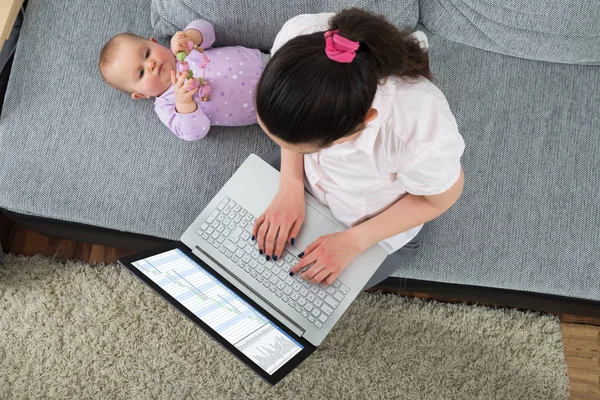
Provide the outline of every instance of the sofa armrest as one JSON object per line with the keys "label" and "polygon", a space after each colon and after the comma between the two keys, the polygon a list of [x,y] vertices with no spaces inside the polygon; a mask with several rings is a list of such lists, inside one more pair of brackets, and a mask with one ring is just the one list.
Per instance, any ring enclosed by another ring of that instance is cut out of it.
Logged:
{"label": "sofa armrest", "polygon": [[5,42],[9,37],[19,11],[23,4],[24,0],[3,0],[3,2],[8,3],[0,7],[0,50],[1,50]]}

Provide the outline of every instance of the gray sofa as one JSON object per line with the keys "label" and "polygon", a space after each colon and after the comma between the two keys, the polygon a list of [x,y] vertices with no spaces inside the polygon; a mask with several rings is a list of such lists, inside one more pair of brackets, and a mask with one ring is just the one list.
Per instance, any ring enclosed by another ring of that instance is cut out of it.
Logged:
{"label": "gray sofa", "polygon": [[0,205],[10,216],[47,231],[52,224],[59,227],[53,234],[126,247],[132,239],[137,249],[177,238],[251,151],[265,159],[276,147],[256,126],[244,128],[214,128],[205,139],[191,143],[178,140],[156,119],[151,102],[131,101],[128,96],[106,87],[97,71],[98,52],[106,40],[121,30],[156,37],[165,44],[171,34],[199,16],[215,24],[218,46],[236,44],[268,50],[278,30],[287,19],[297,14],[332,11],[354,4],[386,15],[395,25],[423,30],[429,36],[431,65],[436,83],[445,94],[467,145],[463,158],[466,181],[463,196],[448,212],[425,226],[424,244],[416,257],[400,267],[392,283],[410,287],[408,282],[423,281],[460,285],[453,288],[479,288],[479,293],[509,290],[509,297],[525,293],[575,300],[595,312],[600,309],[600,188],[600,118],[598,112],[600,101],[600,8],[595,0],[576,2],[553,1],[397,0],[378,1],[224,2],[193,0],[70,1],[58,2],[29,1],[0,122]]}

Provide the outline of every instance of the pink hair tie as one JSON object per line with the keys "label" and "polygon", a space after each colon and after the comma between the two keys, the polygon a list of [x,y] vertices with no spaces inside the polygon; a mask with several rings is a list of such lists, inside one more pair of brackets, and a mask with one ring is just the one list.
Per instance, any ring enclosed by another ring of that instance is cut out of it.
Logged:
{"label": "pink hair tie", "polygon": [[352,62],[356,55],[356,51],[359,47],[359,42],[350,40],[338,34],[338,30],[331,30],[324,33],[326,43],[325,52],[329,59],[342,63],[348,63]]}

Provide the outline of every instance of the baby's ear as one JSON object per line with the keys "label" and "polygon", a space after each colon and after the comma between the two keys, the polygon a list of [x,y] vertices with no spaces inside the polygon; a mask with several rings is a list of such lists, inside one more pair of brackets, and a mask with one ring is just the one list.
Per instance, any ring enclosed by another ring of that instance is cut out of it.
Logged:
{"label": "baby's ear", "polygon": [[136,92],[135,92],[131,94],[132,99],[137,100],[144,98],[146,99],[150,99],[150,96],[144,95],[140,93]]}

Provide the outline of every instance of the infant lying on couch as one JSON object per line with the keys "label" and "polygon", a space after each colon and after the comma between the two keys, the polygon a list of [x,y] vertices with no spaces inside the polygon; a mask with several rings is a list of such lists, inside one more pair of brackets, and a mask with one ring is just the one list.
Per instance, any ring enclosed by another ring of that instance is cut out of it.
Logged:
{"label": "infant lying on couch", "polygon": [[[130,33],[120,33],[106,43],[100,54],[99,66],[102,77],[111,87],[130,93],[133,99],[154,99],[155,110],[161,121],[179,138],[190,141],[204,138],[212,125],[239,126],[257,124],[253,100],[254,89],[269,57],[258,50],[239,46],[211,48],[215,40],[214,28],[208,21],[198,20],[192,22],[181,32],[177,32],[171,40],[171,50],[158,43],[154,38],[146,39]],[[201,86],[187,75],[186,68],[192,70],[195,78],[203,78]],[[186,53],[185,62],[178,60],[175,55],[182,51]],[[198,49],[189,49],[188,43],[192,44]]]}

